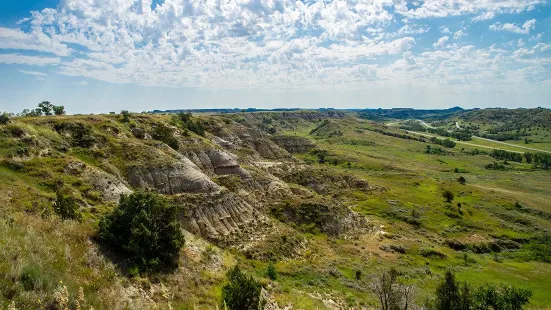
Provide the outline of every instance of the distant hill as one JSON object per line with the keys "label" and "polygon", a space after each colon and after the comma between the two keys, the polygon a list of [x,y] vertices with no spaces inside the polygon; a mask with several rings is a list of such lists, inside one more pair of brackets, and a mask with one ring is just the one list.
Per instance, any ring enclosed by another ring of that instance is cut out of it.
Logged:
{"label": "distant hill", "polygon": [[551,109],[541,108],[526,109],[522,108],[516,109],[494,108],[484,109],[466,110],[456,114],[455,117],[459,118],[465,122],[482,123],[497,125],[510,124],[517,124],[518,127],[529,127],[543,125],[544,127],[551,126]]}
{"label": "distant hill", "polygon": [[460,107],[454,107],[449,109],[440,109],[422,110],[410,108],[403,108],[381,109],[372,109],[356,110],[360,118],[372,120],[399,119],[422,119],[433,120],[446,118],[451,116],[458,112],[466,111]]}

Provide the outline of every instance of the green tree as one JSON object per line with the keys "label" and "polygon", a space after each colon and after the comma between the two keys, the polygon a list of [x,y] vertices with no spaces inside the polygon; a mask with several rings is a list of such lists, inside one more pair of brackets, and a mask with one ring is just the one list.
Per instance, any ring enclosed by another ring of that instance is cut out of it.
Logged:
{"label": "green tree", "polygon": [[277,279],[277,273],[276,268],[274,262],[269,262],[268,266],[267,267],[266,273],[268,277],[269,278],[274,281]]}
{"label": "green tree", "polygon": [[98,237],[100,241],[117,252],[123,255],[129,267],[129,274],[153,271],[154,272],[177,267],[180,249],[184,246],[184,239],[179,224],[176,219],[177,209],[168,203],[166,199],[156,194],[149,192],[136,192],[132,194],[121,196],[118,207],[101,219],[99,224]]}
{"label": "green tree", "polygon": [[493,285],[485,285],[480,287],[473,293],[474,305],[474,310],[484,310],[488,309],[501,310],[519,310],[523,309],[523,306],[528,303],[533,293],[528,289],[516,288],[511,286],[503,285],[499,288]]}
{"label": "green tree", "polygon": [[446,200],[446,202],[451,203],[454,198],[454,194],[449,190],[445,190],[444,192],[443,190],[442,197],[444,197]]}
{"label": "green tree", "polygon": [[154,127],[151,135],[153,139],[161,141],[168,145],[172,148],[176,150],[178,150],[179,146],[178,140],[175,138],[174,133],[174,129],[162,124],[158,124],[155,128]]}
{"label": "green tree", "polygon": [[259,282],[255,280],[252,276],[248,276],[242,272],[238,266],[236,266],[227,272],[228,283],[222,287],[222,294],[221,307],[223,310],[226,306],[228,310],[257,310],[263,308],[263,301],[261,297],[261,286]]}
{"label": "green tree", "polygon": [[125,110],[122,110],[120,114],[122,115],[122,122],[128,123],[130,120],[130,115],[131,115],[129,111]]}
{"label": "green tree", "polygon": [[531,153],[527,152],[523,154],[525,155],[524,156],[526,160],[526,162],[530,164],[532,161],[532,157],[533,157]]}
{"label": "green tree", "polygon": [[459,309],[460,304],[460,300],[459,285],[456,280],[455,276],[451,270],[447,270],[444,277],[443,281],[439,283],[436,289],[435,310],[454,310]]}
{"label": "green tree", "polygon": [[73,197],[67,196],[58,191],[56,194],[57,195],[56,200],[53,207],[55,213],[59,215],[62,220],[67,220],[71,219],[76,220],[81,220],[81,215],[78,211],[79,206],[78,205]]}
{"label": "green tree", "polygon": [[45,116],[53,115],[53,104],[52,104],[48,101],[44,101],[40,103],[39,102],[38,107],[42,112]]}
{"label": "green tree", "polygon": [[0,125],[4,125],[8,123],[9,123],[10,119],[9,115],[6,113],[0,113]]}
{"label": "green tree", "polygon": [[56,105],[52,106],[53,111],[54,115],[65,115],[65,110],[64,106],[54,106]]}

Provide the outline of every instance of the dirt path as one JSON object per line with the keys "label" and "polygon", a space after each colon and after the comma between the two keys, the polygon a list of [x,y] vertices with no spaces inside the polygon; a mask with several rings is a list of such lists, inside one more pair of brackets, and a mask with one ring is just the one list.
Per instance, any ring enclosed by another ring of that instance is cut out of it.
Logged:
{"label": "dirt path", "polygon": [[488,141],[502,144],[519,148],[536,151],[538,152],[551,153],[551,151],[549,151],[538,149],[527,147],[517,145],[500,141],[484,138],[476,136],[472,136],[475,138]]}

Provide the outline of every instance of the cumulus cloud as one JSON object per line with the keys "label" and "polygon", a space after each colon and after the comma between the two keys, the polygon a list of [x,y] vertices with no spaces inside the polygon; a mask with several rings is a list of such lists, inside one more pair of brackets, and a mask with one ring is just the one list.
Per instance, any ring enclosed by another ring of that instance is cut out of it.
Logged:
{"label": "cumulus cloud", "polygon": [[500,0],[502,1],[488,0],[427,0],[423,1],[422,4],[414,8],[407,8],[408,0],[401,0],[400,4],[396,6],[396,11],[400,14],[410,18],[420,19],[425,18],[438,17],[457,16],[467,14],[484,14],[489,12],[512,13],[517,13],[533,9],[535,5],[546,3],[546,0]]}
{"label": "cumulus cloud", "polygon": [[462,37],[467,35],[467,33],[462,30],[458,30],[458,31],[454,33],[454,39],[456,40]]}
{"label": "cumulus cloud", "polygon": [[473,22],[478,22],[483,21],[490,20],[494,18],[495,18],[496,14],[495,12],[486,12],[484,13],[479,15],[473,18]]}
{"label": "cumulus cloud", "polygon": [[526,21],[521,27],[511,23],[508,23],[502,24],[498,22],[489,26],[490,29],[494,31],[506,31],[515,33],[520,34],[529,34],[531,30],[535,29],[536,19]]}
{"label": "cumulus cloud", "polygon": [[440,38],[432,45],[434,46],[432,47],[439,48],[443,47],[445,43],[449,40],[449,38],[448,36],[444,36]]}
{"label": "cumulus cloud", "polygon": [[[478,85],[472,81],[489,81],[489,76],[506,84],[508,75],[498,73],[516,69],[511,59],[521,59],[504,50],[460,45],[460,41],[445,46],[452,36],[456,40],[466,36],[466,27],[453,33],[446,27],[438,28],[443,35],[432,45],[418,47],[423,41],[422,35],[431,31],[422,18],[465,15],[467,19],[477,15],[473,20],[489,20],[498,14],[523,12],[545,1],[533,0],[487,0],[419,1],[411,7],[406,0],[297,1],[289,0],[240,0],[218,1],[166,0],[151,8],[152,0],[125,0],[95,1],[65,0],[55,9],[45,9],[20,22],[20,28],[0,28],[0,51],[0,63],[46,66],[52,71],[79,79],[86,78],[115,83],[130,83],[144,85],[209,89],[317,89],[359,87],[416,82],[425,85],[436,85],[440,83]],[[512,24],[493,24],[494,30],[519,31],[528,34],[534,27],[534,19],[519,27]],[[528,59],[533,54],[523,55],[522,60]],[[86,86],[88,82],[81,81],[76,84]]]}
{"label": "cumulus cloud", "polygon": [[43,32],[37,29],[35,29],[29,33],[25,33],[19,29],[6,28],[0,27],[0,45],[2,49],[34,50],[37,51],[52,53],[59,56],[66,56],[70,54],[70,50],[66,45],[61,43],[57,40],[49,36]]}
{"label": "cumulus cloud", "polygon": [[47,57],[30,56],[18,54],[0,54],[0,64],[18,64],[33,65],[40,66],[53,65],[57,65],[61,63],[61,58]]}

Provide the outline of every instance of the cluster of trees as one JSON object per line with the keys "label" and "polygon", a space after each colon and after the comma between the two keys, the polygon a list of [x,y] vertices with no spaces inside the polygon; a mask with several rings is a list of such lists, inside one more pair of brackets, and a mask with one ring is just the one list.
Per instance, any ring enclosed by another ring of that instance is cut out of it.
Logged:
{"label": "cluster of trees", "polygon": [[425,130],[431,133],[441,135],[441,136],[454,138],[463,141],[467,141],[472,140],[472,134],[470,131],[466,130],[462,130],[448,131],[444,129],[440,128],[428,128]]}
{"label": "cluster of trees", "polygon": [[371,131],[377,132],[384,135],[395,137],[403,139],[413,140],[421,142],[426,142],[426,140],[424,138],[420,137],[416,137],[405,134],[400,133],[390,132],[379,129],[374,129]]}
{"label": "cluster of trees", "polygon": [[499,160],[505,160],[518,162],[522,162],[523,154],[519,153],[502,150],[493,149],[490,155],[492,157]]}
{"label": "cluster of trees", "polygon": [[453,141],[449,139],[440,139],[435,137],[431,137],[430,140],[433,143],[441,145],[448,148],[454,148],[456,145],[457,144]]}
{"label": "cluster of trees", "polygon": [[432,147],[429,145],[427,145],[425,151],[426,154],[441,155],[447,155],[452,154],[449,152],[444,150],[439,147]]}
{"label": "cluster of trees", "polygon": [[505,170],[508,168],[505,165],[495,162],[493,163],[487,164],[485,167],[485,169],[494,170]]}
{"label": "cluster of trees", "polygon": [[485,310],[489,309],[500,310],[521,310],[529,301],[533,293],[528,289],[517,288],[506,285],[502,285],[498,287],[493,285],[484,285],[474,289],[466,282],[461,283],[457,281],[453,272],[449,269],[445,274],[444,278],[437,286],[435,294],[435,300],[432,302],[428,302],[425,308],[437,310]]}
{"label": "cluster of trees", "polygon": [[184,134],[186,130],[188,130],[197,134],[201,136],[205,136],[205,128],[203,124],[200,120],[194,120],[191,113],[178,112],[177,115],[178,120],[181,122],[181,126],[184,130]]}
{"label": "cluster of trees", "polygon": [[[545,169],[546,170],[551,168],[551,154],[547,153],[534,153],[536,154],[524,153],[525,157],[528,161],[529,156],[530,158],[530,162],[528,163],[533,163],[534,167],[539,168]],[[531,154],[529,155],[527,157],[527,154]]]}
{"label": "cluster of trees", "polygon": [[174,136],[175,130],[175,129],[167,126],[163,124],[158,124],[157,126],[153,128],[151,135],[153,139],[161,141],[169,146],[175,150],[179,150],[179,144],[178,139]]}
{"label": "cluster of trees", "polygon": [[62,115],[66,114],[64,106],[58,106],[54,105],[48,101],[44,101],[40,103],[39,103],[37,108],[31,110],[27,109],[25,109],[21,112],[21,116],[25,116],[34,117],[45,115],[45,116],[56,115]]}
{"label": "cluster of trees", "polygon": [[121,257],[128,273],[132,276],[149,272],[156,272],[175,268],[178,264],[179,253],[184,244],[184,238],[179,224],[176,219],[177,211],[176,207],[169,204],[165,198],[150,192],[137,192],[121,196],[118,206],[100,220],[97,236],[101,243],[112,250]]}
{"label": "cluster of trees", "polygon": [[[486,310],[490,309],[499,310],[521,310],[529,301],[533,293],[528,289],[517,288],[506,285],[494,286],[496,285],[485,285],[475,288],[471,287],[467,282],[460,283],[456,278],[452,270],[447,270],[443,279],[437,284],[434,299],[427,299],[422,309],[435,310]],[[377,296],[379,303],[379,309],[384,310],[405,310],[414,308],[413,303],[415,292],[415,287],[410,284],[406,284],[397,270],[392,267],[389,271],[385,271],[373,280],[370,287],[372,292]]]}

